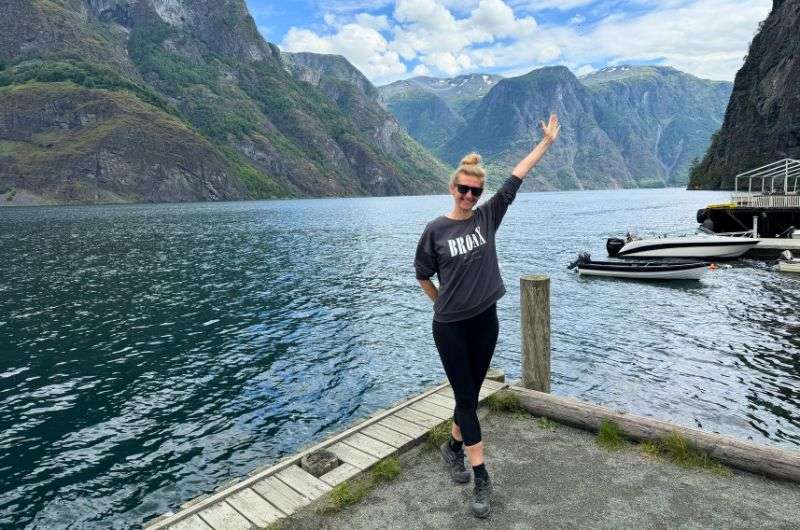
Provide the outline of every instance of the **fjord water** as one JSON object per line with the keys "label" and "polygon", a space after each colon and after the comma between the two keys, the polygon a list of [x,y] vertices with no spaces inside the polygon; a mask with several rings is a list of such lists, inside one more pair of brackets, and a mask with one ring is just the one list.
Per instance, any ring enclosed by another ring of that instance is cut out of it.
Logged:
{"label": "fjord water", "polygon": [[[128,528],[273,461],[400,399],[439,383],[444,377],[431,336],[431,307],[413,278],[413,251],[425,223],[450,208],[449,196],[218,203],[2,209],[0,217],[0,526],[18,528]],[[520,376],[519,277],[542,272],[552,277],[553,392],[776,446],[800,447],[800,340],[799,334],[800,277],[777,273],[769,262],[745,260],[711,273],[700,283],[650,283],[577,277],[564,267],[582,249],[604,256],[604,239],[632,228],[664,234],[692,230],[696,209],[727,195],[674,189],[519,194],[498,234],[498,253],[508,293],[499,304],[501,331],[494,362],[512,378]]]}

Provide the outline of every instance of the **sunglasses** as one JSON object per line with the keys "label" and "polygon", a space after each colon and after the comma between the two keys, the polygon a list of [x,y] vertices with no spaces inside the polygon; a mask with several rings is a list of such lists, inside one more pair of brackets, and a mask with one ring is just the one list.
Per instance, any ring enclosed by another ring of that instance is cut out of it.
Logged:
{"label": "sunglasses", "polygon": [[472,187],[465,185],[461,184],[457,184],[456,186],[459,193],[465,196],[470,190],[474,197],[479,197],[483,191],[483,187]]}

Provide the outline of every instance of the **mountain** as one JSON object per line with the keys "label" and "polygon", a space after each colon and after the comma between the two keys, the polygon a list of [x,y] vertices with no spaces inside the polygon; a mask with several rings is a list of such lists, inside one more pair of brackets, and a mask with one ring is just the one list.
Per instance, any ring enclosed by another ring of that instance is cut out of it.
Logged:
{"label": "mountain", "polygon": [[467,151],[476,150],[482,154],[493,177],[502,180],[540,137],[539,121],[556,111],[562,124],[561,137],[524,185],[527,190],[579,189],[684,185],[692,159],[702,154],[712,134],[721,124],[724,103],[730,91],[730,83],[702,80],[668,67],[626,66],[610,67],[579,79],[566,68],[558,66],[539,69],[522,76],[500,80],[480,102],[473,117],[449,140],[436,149],[444,161],[455,164]]}
{"label": "mountain", "polygon": [[481,74],[471,74],[450,78],[416,77],[392,83],[378,88],[384,103],[405,129],[426,148],[435,149],[450,139],[473,115],[480,101],[501,78],[495,75]]}
{"label": "mountain", "polygon": [[[211,200],[297,196],[390,195],[439,191],[447,176],[446,168],[403,132],[392,116],[379,107],[376,89],[342,58],[336,61],[349,80],[325,67],[306,64],[306,79],[296,73],[275,46],[262,40],[242,0],[4,0],[0,29],[0,188],[1,202],[68,203]],[[355,113],[348,94],[360,97],[371,92],[371,106]],[[330,89],[337,84],[338,96]]]}
{"label": "mountain", "polygon": [[752,42],[744,64],[737,74],[722,126],[715,136],[704,158],[692,173],[689,189],[733,189],[736,174],[785,158],[800,158],[800,38],[800,3],[795,0],[774,0],[772,10]]}
{"label": "mountain", "polygon": [[732,86],[729,82],[704,80],[668,67],[631,67],[621,66],[608,68],[582,78],[583,84],[592,90],[599,101],[596,107],[598,123],[620,149],[635,180],[646,185],[648,177],[662,180],[667,185],[685,185],[688,179],[689,170],[693,160],[702,156],[714,132],[720,127]]}
{"label": "mountain", "polygon": [[412,78],[415,83],[440,97],[459,115],[468,120],[472,117],[479,102],[503,77],[490,74],[467,74],[449,78],[435,78],[424,76]]}
{"label": "mountain", "polygon": [[[298,80],[317,87],[347,116],[349,116],[363,134],[387,157],[394,161],[397,166],[403,168],[406,175],[424,176],[429,183],[438,183],[450,173],[450,169],[424,149],[399,125],[395,117],[383,107],[378,89],[356,68],[342,56],[310,53],[291,53],[284,52],[281,56],[289,72]],[[408,186],[413,187],[415,183],[409,179]],[[432,191],[441,191],[444,187],[437,187]]]}

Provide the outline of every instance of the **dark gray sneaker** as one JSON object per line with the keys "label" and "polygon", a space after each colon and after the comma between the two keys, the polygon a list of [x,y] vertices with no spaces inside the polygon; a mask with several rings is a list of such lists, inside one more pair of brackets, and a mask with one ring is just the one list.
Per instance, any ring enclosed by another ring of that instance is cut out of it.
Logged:
{"label": "dark gray sneaker", "polygon": [[479,518],[484,518],[488,516],[490,512],[490,498],[492,491],[491,479],[484,479],[477,477],[475,478],[474,493],[474,497],[472,505],[472,511],[475,516]]}
{"label": "dark gray sneaker", "polygon": [[470,481],[471,473],[465,469],[464,459],[465,455],[463,448],[457,452],[453,451],[447,440],[440,446],[440,450],[444,462],[448,470],[453,481],[457,483],[466,483]]}

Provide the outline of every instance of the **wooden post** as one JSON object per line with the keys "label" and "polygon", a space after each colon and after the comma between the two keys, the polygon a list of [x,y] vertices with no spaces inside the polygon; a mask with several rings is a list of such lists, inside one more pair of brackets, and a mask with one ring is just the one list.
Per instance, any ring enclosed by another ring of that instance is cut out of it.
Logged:
{"label": "wooden post", "polygon": [[550,300],[549,289],[550,281],[549,277],[540,275],[522,277],[520,281],[521,303],[522,370],[522,387],[542,392],[550,392]]}

